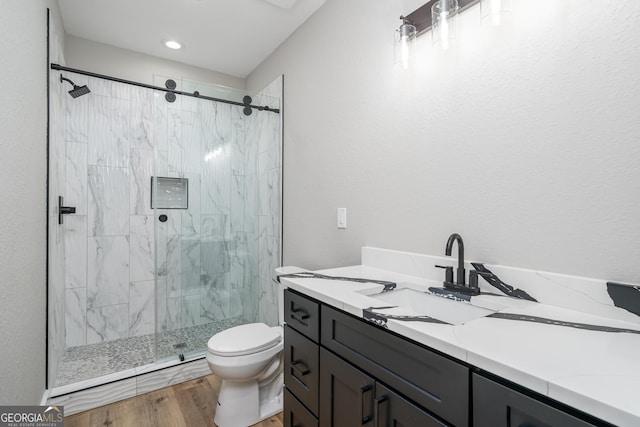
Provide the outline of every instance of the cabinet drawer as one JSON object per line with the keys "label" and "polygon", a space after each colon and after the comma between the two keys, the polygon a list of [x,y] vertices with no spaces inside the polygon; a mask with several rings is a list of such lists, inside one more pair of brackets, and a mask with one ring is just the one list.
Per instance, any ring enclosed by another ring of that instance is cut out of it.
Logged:
{"label": "cabinet drawer", "polygon": [[572,427],[591,427],[595,425],[582,420],[560,410],[479,375],[473,374],[472,378],[474,427],[549,427],[553,426]]}
{"label": "cabinet drawer", "polygon": [[284,338],[284,382],[289,391],[297,397],[316,417],[318,413],[319,360],[319,346],[290,327],[285,325]]}
{"label": "cabinet drawer", "polygon": [[318,303],[308,298],[286,289],[284,296],[285,309],[284,314],[284,320],[287,324],[315,342],[319,342],[319,318],[320,311]]}
{"label": "cabinet drawer", "polygon": [[467,367],[441,356],[405,339],[396,336],[371,324],[326,306],[322,306],[322,318],[321,341],[323,345],[436,415],[457,426],[466,426],[469,422],[469,371]]}
{"label": "cabinet drawer", "polygon": [[316,418],[285,388],[284,393],[284,413],[283,417],[284,423],[284,427],[318,427],[318,422]]}
{"label": "cabinet drawer", "polygon": [[376,387],[376,394],[374,404],[374,412],[376,419],[376,426],[405,426],[410,427],[414,426],[427,427],[449,427],[448,425],[435,418],[429,413],[414,405],[405,399],[381,384],[377,382]]}

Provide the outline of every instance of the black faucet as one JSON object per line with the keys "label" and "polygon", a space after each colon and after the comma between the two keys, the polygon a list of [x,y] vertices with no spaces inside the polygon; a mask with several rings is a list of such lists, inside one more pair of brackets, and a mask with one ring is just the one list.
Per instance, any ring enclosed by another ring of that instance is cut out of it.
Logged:
{"label": "black faucet", "polygon": [[453,243],[457,241],[458,245],[458,267],[456,272],[457,276],[456,282],[458,285],[465,286],[465,280],[464,257],[464,246],[462,238],[459,234],[455,233],[450,235],[446,244],[445,255],[451,256]]}
{"label": "black faucet", "polygon": [[449,266],[442,266],[436,265],[436,267],[443,268],[446,270],[445,280],[443,283],[445,289],[456,291],[462,293],[473,295],[478,295],[480,292],[477,281],[477,275],[482,274],[474,270],[470,272],[470,281],[469,286],[466,285],[465,280],[464,257],[464,246],[462,238],[459,234],[455,233],[448,238],[446,246],[445,253],[447,256],[451,256],[453,245],[456,241],[458,245],[458,258],[457,277],[455,283],[453,277],[453,267]]}

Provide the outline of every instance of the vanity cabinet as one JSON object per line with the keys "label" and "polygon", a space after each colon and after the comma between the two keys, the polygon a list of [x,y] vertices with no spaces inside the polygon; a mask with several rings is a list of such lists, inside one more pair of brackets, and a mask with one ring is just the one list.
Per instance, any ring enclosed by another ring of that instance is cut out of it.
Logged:
{"label": "vanity cabinet", "polygon": [[592,424],[577,418],[569,414],[510,388],[479,375],[473,373],[472,377],[473,411],[474,427],[548,427],[552,426],[573,427],[592,427],[596,425],[608,425],[606,424]]}
{"label": "vanity cabinet", "polygon": [[544,403],[549,399],[537,399],[487,378],[487,373],[459,362],[380,327],[290,290],[285,290],[284,377],[285,386],[284,427],[445,427],[449,426],[498,427],[584,427],[609,425],[554,402]]}

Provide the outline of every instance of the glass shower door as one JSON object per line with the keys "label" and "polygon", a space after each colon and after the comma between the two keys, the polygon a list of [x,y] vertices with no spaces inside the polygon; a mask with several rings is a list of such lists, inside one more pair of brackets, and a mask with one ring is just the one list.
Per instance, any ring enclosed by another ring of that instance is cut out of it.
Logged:
{"label": "glass shower door", "polygon": [[[157,135],[156,172],[157,179],[153,184],[153,192],[158,202],[175,187],[170,184],[168,190],[162,183],[180,180],[185,200],[183,206],[154,205],[157,250],[156,323],[156,341],[157,359],[177,356],[181,359],[203,353],[209,338],[219,331],[256,320],[257,304],[259,217],[257,162],[259,149],[257,135],[252,142],[246,133],[252,120],[259,120],[256,113],[245,117],[242,105],[233,105],[195,97],[181,96],[169,103],[161,92],[156,97],[156,129],[163,135]],[[182,79],[180,90],[192,93],[197,91],[203,96],[241,101],[245,94],[235,90]]]}

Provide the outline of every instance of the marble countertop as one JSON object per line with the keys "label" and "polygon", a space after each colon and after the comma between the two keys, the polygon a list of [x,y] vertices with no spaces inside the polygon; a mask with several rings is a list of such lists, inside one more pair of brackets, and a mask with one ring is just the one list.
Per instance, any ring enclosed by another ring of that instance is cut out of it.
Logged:
{"label": "marble countertop", "polygon": [[[547,319],[546,323],[498,317],[483,317],[458,325],[394,319],[390,316],[386,321],[386,327],[410,339],[447,354],[454,358],[487,371],[618,426],[640,426],[640,324],[527,300],[495,295],[481,295],[473,298],[475,304],[497,307],[501,314],[523,315],[523,319]],[[383,291],[384,285],[312,278],[281,278],[283,285],[359,317],[366,317],[367,312],[386,313],[371,307],[381,307],[380,301],[371,297]],[[440,282],[364,265],[318,271],[323,275],[386,280],[425,291],[430,287],[442,287]],[[592,330],[579,325],[593,325],[604,330]],[[285,267],[283,273],[296,271]]]}

